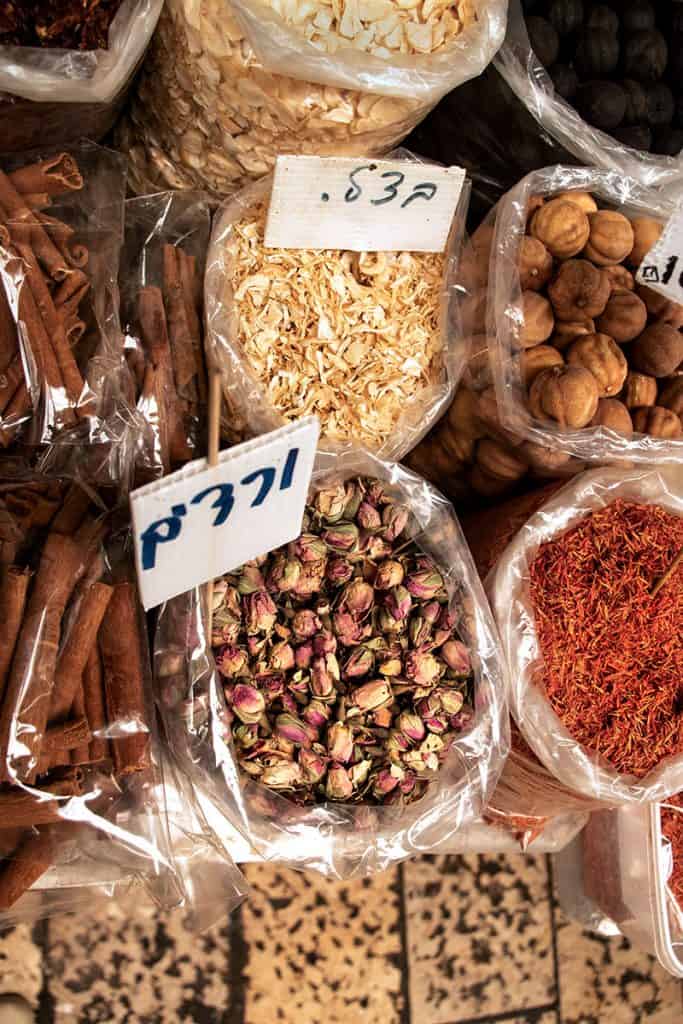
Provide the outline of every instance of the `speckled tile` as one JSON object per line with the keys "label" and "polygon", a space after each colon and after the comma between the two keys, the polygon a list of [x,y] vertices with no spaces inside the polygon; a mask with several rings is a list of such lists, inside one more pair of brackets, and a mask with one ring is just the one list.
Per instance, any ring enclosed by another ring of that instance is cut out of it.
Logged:
{"label": "speckled tile", "polygon": [[402,1011],[400,904],[397,870],[371,877],[342,883],[329,882],[312,872],[302,874],[265,865],[249,865],[244,871],[253,890],[243,908],[245,1011],[244,1024],[349,1024],[400,1024]]}
{"label": "speckled tile", "polygon": [[162,914],[143,909],[131,916],[130,907],[122,909],[110,902],[91,915],[61,916],[50,921],[47,965],[54,1024],[139,1024],[217,1024],[228,1020],[225,1014],[229,998],[227,979],[228,925],[197,937],[184,929],[182,913]]}
{"label": "speckled tile", "polygon": [[613,1024],[679,1024],[683,1019],[683,989],[680,982],[666,973],[653,958],[631,946],[626,939],[618,937],[604,937],[585,931],[558,912],[557,921],[561,1016],[562,1024],[603,1024],[606,1020]]}
{"label": "speckled tile", "polygon": [[42,967],[42,951],[33,938],[33,931],[30,925],[21,924],[0,931],[0,995],[19,994],[33,1006],[37,1006],[43,980]]}
{"label": "speckled tile", "polygon": [[466,855],[417,858],[404,864],[408,941],[410,964],[410,1001],[413,1021],[419,1024],[453,1024],[476,1016],[486,1021],[489,1015],[551,1005],[555,998],[550,909],[547,888],[547,869],[544,857]]}

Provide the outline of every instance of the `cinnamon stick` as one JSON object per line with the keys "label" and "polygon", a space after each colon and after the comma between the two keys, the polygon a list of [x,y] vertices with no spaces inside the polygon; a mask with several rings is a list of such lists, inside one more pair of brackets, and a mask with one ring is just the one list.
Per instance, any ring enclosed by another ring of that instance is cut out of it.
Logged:
{"label": "cinnamon stick", "polygon": [[52,205],[52,201],[50,195],[47,193],[22,193],[27,206],[33,211],[42,211]]}
{"label": "cinnamon stick", "polygon": [[22,789],[0,792],[0,821],[3,828],[27,828],[48,824],[60,820],[65,798],[82,795],[82,774],[73,772],[71,775],[43,786],[36,786],[30,791]]}
{"label": "cinnamon stick", "polygon": [[14,188],[20,193],[45,193],[50,196],[58,195],[82,189],[84,182],[76,161],[70,154],[62,153],[26,166],[11,173],[9,178]]}
{"label": "cinnamon stick", "polygon": [[39,261],[53,279],[57,281],[61,280],[71,272],[62,255],[47,234],[36,216],[16,190],[8,176],[0,170],[0,208],[3,212],[3,219],[9,228],[13,240],[32,246]]}
{"label": "cinnamon stick", "polygon": [[4,285],[0,281],[0,373],[4,373],[19,351],[16,324],[9,305]]}
{"label": "cinnamon stick", "polygon": [[81,526],[91,505],[91,500],[85,489],[77,483],[71,483],[65,495],[61,505],[51,523],[51,529],[55,532],[71,535]]}
{"label": "cinnamon stick", "polygon": [[16,351],[13,359],[0,375],[0,414],[4,413],[20,385],[24,383],[24,370],[21,355]]}
{"label": "cinnamon stick", "polygon": [[90,745],[92,738],[92,733],[85,712],[85,705],[83,685],[83,681],[81,678],[74,700],[71,711],[72,716],[80,718],[84,720],[88,726],[87,732],[87,736],[82,737],[80,742],[67,750],[61,752],[68,754],[70,763],[75,766],[85,764],[90,761]]}
{"label": "cinnamon stick", "polygon": [[135,725],[139,732],[112,740],[114,762],[117,771],[121,776],[143,770],[149,765],[149,734],[147,730],[142,647],[136,589],[130,582],[116,585],[100,629],[99,644],[102,658],[108,723]]}
{"label": "cinnamon stick", "polygon": [[20,845],[10,858],[0,868],[0,910],[9,910],[29,888],[46,872],[53,862],[55,846],[55,838],[47,825],[41,829],[39,833],[31,833]]}
{"label": "cinnamon stick", "polygon": [[14,566],[5,566],[0,569],[0,706],[3,700],[8,675],[24,610],[30,576],[30,571]]}
{"label": "cinnamon stick", "polygon": [[53,725],[47,728],[41,750],[42,754],[49,756],[58,751],[70,751],[84,744],[89,745],[91,738],[91,733],[87,719],[83,716]]}
{"label": "cinnamon stick", "polygon": [[206,404],[208,396],[206,373],[203,354],[202,334],[198,311],[196,261],[194,257],[186,253],[179,246],[177,250],[182,290],[192,342],[199,399],[202,404]]}
{"label": "cinnamon stick", "polygon": [[77,269],[57,287],[54,293],[54,303],[56,308],[70,314],[76,313],[82,300],[90,289],[90,280],[82,270]]}
{"label": "cinnamon stick", "polygon": [[3,418],[4,424],[0,429],[0,446],[5,447],[13,441],[17,431],[30,412],[32,407],[31,399],[24,381],[21,381],[4,411]]}
{"label": "cinnamon stick", "polygon": [[3,860],[11,855],[15,851],[19,844],[25,833],[25,829],[19,828],[4,828],[0,822],[0,860]]}
{"label": "cinnamon stick", "polygon": [[[149,360],[143,380],[142,398],[156,403],[158,448],[164,474],[170,471],[170,438],[174,431],[178,415],[178,398],[174,383],[170,346],[162,294],[159,288],[151,286],[142,289],[138,297],[138,311],[141,339]],[[153,415],[148,417],[153,421]]]}
{"label": "cinnamon stick", "polygon": [[163,249],[163,263],[164,301],[168,316],[169,337],[173,361],[173,365],[176,387],[179,395],[183,397],[192,397],[190,386],[196,373],[196,366],[191,331],[181,282],[177,251],[173,245],[165,245]]}
{"label": "cinnamon stick", "polygon": [[67,716],[72,706],[90,652],[96,641],[99,628],[112,595],[112,587],[102,583],[94,583],[84,596],[76,618],[60,653],[57,664],[50,702],[48,721],[53,722],[61,720]]}
{"label": "cinnamon stick", "polygon": [[16,771],[18,778],[33,780],[47,721],[51,691],[57,659],[62,617],[66,604],[84,566],[81,547],[77,539],[52,532],[47,537],[41,556],[39,566],[17,641],[0,716],[0,779],[11,780],[10,762],[17,760]]}
{"label": "cinnamon stick", "polygon": [[106,726],[106,716],[102,668],[99,650],[96,644],[90,652],[82,678],[82,688],[85,712],[92,735],[89,752],[89,759],[95,763],[108,758],[109,748],[107,738],[97,734],[103,732]]}

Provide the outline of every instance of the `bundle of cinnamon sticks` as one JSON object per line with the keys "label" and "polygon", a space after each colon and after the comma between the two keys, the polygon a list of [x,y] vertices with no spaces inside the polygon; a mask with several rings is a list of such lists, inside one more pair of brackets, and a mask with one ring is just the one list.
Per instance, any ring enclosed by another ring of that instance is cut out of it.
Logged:
{"label": "bundle of cinnamon sticks", "polygon": [[43,421],[35,439],[41,442],[93,412],[93,396],[84,381],[76,358],[87,325],[83,304],[91,288],[86,270],[90,251],[76,240],[74,228],[46,212],[54,198],[83,189],[84,181],[73,155],[63,154],[25,166],[7,174],[0,169],[0,446],[7,447],[30,417],[32,407],[39,402]]}
{"label": "bundle of cinnamon sticks", "polygon": [[148,430],[142,461],[142,476],[161,476],[200,454],[201,418],[207,399],[206,371],[204,366],[201,321],[201,280],[197,271],[196,258],[178,245],[164,244],[162,251],[162,286],[144,285],[137,293],[133,314],[134,322],[128,327],[127,360],[135,381],[137,405],[146,422]]}
{"label": "bundle of cinnamon sticks", "polygon": [[[106,816],[107,805],[97,781],[104,771],[112,775],[119,790],[129,777],[146,770],[150,764],[150,735],[145,693],[145,642],[135,583],[104,581],[107,571],[103,550],[108,524],[79,485],[73,484],[63,494],[63,500],[47,519],[48,499],[42,494],[43,523],[40,550],[35,553],[35,532],[32,539],[33,558],[0,563],[0,859],[0,910],[8,908],[53,862],[65,821],[79,820],[79,797],[90,813]],[[19,542],[13,553],[27,550]],[[14,507],[23,508],[20,495]]]}

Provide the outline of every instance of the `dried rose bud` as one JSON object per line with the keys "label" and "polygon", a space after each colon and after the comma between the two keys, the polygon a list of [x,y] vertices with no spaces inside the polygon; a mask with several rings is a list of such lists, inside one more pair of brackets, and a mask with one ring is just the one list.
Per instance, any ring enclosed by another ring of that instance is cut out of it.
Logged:
{"label": "dried rose bud", "polygon": [[392,711],[389,705],[375,710],[372,714],[372,718],[374,725],[378,728],[384,728],[388,729],[391,725],[392,721]]}
{"label": "dried rose bud", "polygon": [[382,519],[380,513],[373,505],[366,501],[361,503],[356,516],[356,520],[359,526],[366,530],[373,532],[381,528],[382,524]]}
{"label": "dried rose bud", "polygon": [[449,608],[446,604],[442,607],[438,622],[439,628],[451,631],[455,626],[457,619],[457,615],[454,609]]}
{"label": "dried rose bud", "polygon": [[302,713],[305,721],[317,728],[323,727],[329,719],[331,712],[330,705],[316,700],[311,700]]}
{"label": "dried rose bud", "polygon": [[397,729],[392,729],[386,741],[386,747],[388,752],[393,755],[398,754],[402,754],[410,749],[410,740],[406,735]]}
{"label": "dried rose bud", "polygon": [[329,800],[346,800],[353,794],[353,785],[348,771],[343,767],[339,765],[333,765],[328,772],[326,782],[326,794]]}
{"label": "dried rose bud", "polygon": [[367,613],[372,607],[374,602],[374,592],[372,586],[360,578],[356,578],[346,585],[343,592],[341,602],[341,606],[347,608],[355,617],[361,617]]}
{"label": "dried rose bud", "polygon": [[294,589],[302,573],[302,563],[297,559],[288,559],[283,555],[276,555],[273,561],[266,580],[268,588],[277,593],[285,593]]}
{"label": "dried rose bud", "polygon": [[317,593],[321,588],[325,573],[326,567],[326,561],[305,563],[297,581],[291,592],[298,597],[308,597]]}
{"label": "dried rose bud", "polygon": [[244,598],[244,607],[247,632],[252,634],[260,632],[267,633],[271,631],[277,617],[277,609],[270,595],[264,590],[260,590],[247,594]]}
{"label": "dried rose bud", "polygon": [[398,729],[411,741],[419,742],[424,738],[425,732],[425,726],[419,715],[408,712],[402,712],[399,716],[397,722]]}
{"label": "dried rose bud", "polygon": [[468,676],[471,670],[471,665],[469,653],[467,648],[462,642],[455,640],[448,640],[441,648],[439,653],[441,658],[454,673],[459,676]]}
{"label": "dried rose bud", "polygon": [[329,581],[336,585],[342,585],[352,578],[354,570],[352,564],[346,559],[342,557],[333,557],[328,561],[326,571],[326,576]]}
{"label": "dried rose bud", "polygon": [[399,780],[387,769],[381,769],[375,777],[373,784],[373,793],[376,797],[381,798],[389,793],[397,787]]}
{"label": "dried rose bud", "polygon": [[311,664],[313,656],[313,646],[311,642],[307,641],[296,648],[294,653],[296,666],[300,669],[308,669]]}
{"label": "dried rose bud", "polygon": [[296,640],[304,640],[312,638],[320,629],[322,625],[317,615],[312,610],[302,609],[295,613],[291,621],[291,629]]}
{"label": "dried rose bud", "polygon": [[266,700],[269,703],[283,696],[285,685],[283,676],[273,676],[263,681],[260,685]]}
{"label": "dried rose bud", "polygon": [[258,725],[255,724],[237,726],[234,730],[233,734],[236,744],[242,749],[247,750],[255,746],[258,741]]}
{"label": "dried rose bud", "polygon": [[314,696],[322,700],[327,700],[334,699],[335,693],[335,681],[329,669],[326,658],[334,656],[320,656],[314,658],[312,665],[311,690]]}
{"label": "dried rose bud", "polygon": [[353,786],[356,789],[362,786],[367,780],[372,765],[372,761],[368,759],[360,761],[352,766],[350,770],[350,774]]}
{"label": "dried rose bud", "polygon": [[403,779],[400,781],[399,786],[402,794],[407,795],[415,789],[416,783],[416,776],[411,772],[406,772]]}
{"label": "dried rose bud", "polygon": [[374,657],[371,651],[363,647],[357,647],[350,653],[343,666],[343,676],[346,678],[354,678],[366,675],[373,670],[374,662]]}
{"label": "dried rose bud", "polygon": [[313,501],[313,506],[324,519],[329,523],[337,522],[343,515],[347,499],[346,485],[340,483],[339,485],[322,488],[315,494]]}
{"label": "dried rose bud", "polygon": [[420,686],[428,686],[435,682],[441,676],[442,666],[435,656],[429,653],[409,651],[405,659],[405,672],[406,676]]}
{"label": "dried rose bud", "polygon": [[363,500],[363,490],[358,482],[348,481],[345,485],[346,503],[345,503],[343,515],[345,519],[350,520],[354,519]]}
{"label": "dried rose bud", "polygon": [[388,590],[401,584],[405,575],[403,566],[399,561],[390,559],[381,563],[378,567],[374,582],[375,588],[381,590]]}
{"label": "dried rose bud", "polygon": [[353,733],[350,727],[339,722],[335,722],[329,729],[327,735],[327,750],[330,757],[334,762],[347,763],[351,761],[353,754]]}
{"label": "dried rose bud", "polygon": [[224,607],[214,613],[212,624],[212,636],[211,638],[212,646],[217,646],[224,643],[233,644],[237,642],[241,629],[241,620],[236,618]]}
{"label": "dried rose bud", "polygon": [[264,651],[267,645],[267,638],[254,635],[252,635],[247,638],[247,645],[249,656],[253,658],[258,658]]}
{"label": "dried rose bud", "polygon": [[231,705],[238,718],[246,724],[257,723],[265,709],[265,698],[256,688],[250,685],[237,683],[231,690]]}
{"label": "dried rose bud", "polygon": [[448,725],[448,722],[446,718],[434,716],[436,717],[429,717],[424,720],[427,728],[431,733],[438,734],[445,732]]}
{"label": "dried rose bud", "polygon": [[412,600],[410,595],[405,587],[399,585],[395,587],[386,595],[385,604],[395,619],[401,621],[405,620],[409,615],[412,605]]}
{"label": "dried rose bud", "polygon": [[402,506],[394,504],[389,504],[384,507],[382,514],[382,522],[384,526],[383,535],[386,540],[392,542],[398,538],[405,528],[407,524],[409,516],[408,510]]}
{"label": "dried rose bud", "polygon": [[296,745],[306,747],[310,746],[310,739],[306,724],[294,715],[288,713],[278,715],[275,724],[275,730],[278,735]]}
{"label": "dried rose bud", "polygon": [[403,667],[401,658],[395,657],[389,657],[379,663],[378,668],[379,673],[384,676],[393,677],[399,676],[401,674]]}
{"label": "dried rose bud", "polygon": [[284,641],[273,646],[270,653],[269,665],[272,670],[279,671],[287,671],[291,669],[295,666],[295,656],[294,651],[290,644]]}
{"label": "dried rose bud", "polygon": [[310,533],[303,533],[294,543],[294,549],[296,554],[303,563],[318,562],[324,559],[327,553],[327,545],[316,534]]}
{"label": "dried rose bud", "polygon": [[359,532],[356,524],[345,522],[341,522],[323,530],[321,536],[329,548],[337,551],[350,552],[357,546],[359,538]]}
{"label": "dried rose bud", "polygon": [[421,607],[421,616],[431,625],[435,625],[440,617],[442,609],[442,605],[438,601],[432,600]]}
{"label": "dried rose bud", "polygon": [[440,687],[438,691],[438,695],[444,712],[450,716],[456,715],[462,708],[464,703],[464,696],[462,692],[454,688]]}
{"label": "dried rose bud", "polygon": [[366,499],[375,505],[385,504],[390,499],[384,487],[379,481],[373,480],[368,486],[366,494]]}
{"label": "dried rose bud", "polygon": [[313,637],[313,648],[316,655],[334,654],[337,649],[337,640],[333,633],[325,630]]}
{"label": "dried rose bud", "polygon": [[384,679],[377,679],[360,686],[354,689],[350,695],[350,699],[353,705],[357,707],[362,711],[370,711],[389,703],[393,700],[393,697],[390,685]]}
{"label": "dried rose bud", "polygon": [[305,781],[314,784],[318,783],[324,777],[326,770],[326,761],[321,755],[306,749],[301,749],[298,759]]}
{"label": "dried rose bud", "polygon": [[262,784],[276,790],[284,790],[293,789],[302,784],[303,780],[303,774],[299,764],[293,761],[289,762],[285,762],[266,767],[261,776],[261,780]]}
{"label": "dried rose bud", "polygon": [[376,560],[386,558],[392,554],[392,546],[382,537],[378,535],[366,534],[363,538],[361,544],[363,552],[372,560]]}
{"label": "dried rose bud", "polygon": [[378,608],[377,615],[377,624],[380,630],[386,633],[391,633],[400,632],[404,630],[406,624],[406,620],[395,617],[391,610],[386,607]]}
{"label": "dried rose bud", "polygon": [[407,588],[411,594],[421,600],[429,600],[433,598],[442,590],[444,585],[442,575],[433,567],[430,569],[424,568],[410,574],[406,581]]}
{"label": "dried rose bud", "polygon": [[432,636],[432,631],[430,623],[421,614],[412,615],[409,625],[409,638],[411,645],[415,648],[420,648],[431,640]]}
{"label": "dried rose bud", "polygon": [[232,679],[242,675],[248,666],[248,660],[246,652],[242,649],[231,645],[226,645],[219,650],[216,656],[216,664],[221,674],[227,678]]}
{"label": "dried rose bud", "polygon": [[247,563],[242,567],[237,586],[239,594],[244,595],[249,595],[255,592],[263,589],[265,585],[263,577],[258,567]]}
{"label": "dried rose bud", "polygon": [[333,629],[340,643],[345,646],[351,646],[356,644],[362,639],[363,631],[361,626],[350,612],[345,610],[339,610],[333,614]]}
{"label": "dried rose bud", "polygon": [[472,708],[468,706],[464,706],[460,712],[452,716],[450,722],[451,728],[461,731],[468,727],[473,719],[474,715],[474,712]]}

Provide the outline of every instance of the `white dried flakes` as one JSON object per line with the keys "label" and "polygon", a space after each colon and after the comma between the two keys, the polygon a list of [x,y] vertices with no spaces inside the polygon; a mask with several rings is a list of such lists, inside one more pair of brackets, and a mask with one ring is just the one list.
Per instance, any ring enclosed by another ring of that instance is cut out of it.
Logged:
{"label": "white dried flakes", "polygon": [[340,250],[266,249],[263,244],[267,204],[261,203],[231,227],[227,250],[229,291],[224,301],[234,302],[239,345],[272,405],[289,421],[308,414],[319,414],[325,435],[340,440],[357,439],[376,449],[390,437],[407,405],[427,386],[436,383],[443,373],[443,343],[440,320],[444,255],[400,252],[356,253]]}

